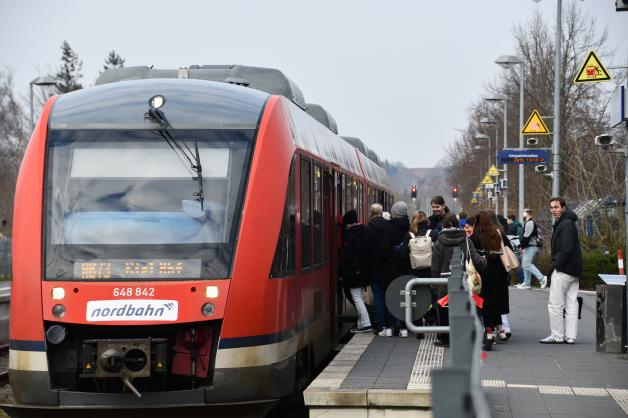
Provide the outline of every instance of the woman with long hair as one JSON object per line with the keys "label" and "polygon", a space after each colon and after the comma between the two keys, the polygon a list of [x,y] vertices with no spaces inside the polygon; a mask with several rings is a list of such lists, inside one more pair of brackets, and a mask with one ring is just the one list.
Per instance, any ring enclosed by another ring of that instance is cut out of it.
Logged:
{"label": "woman with long hair", "polygon": [[493,331],[502,326],[502,320],[501,315],[509,313],[508,274],[501,261],[500,257],[502,245],[511,246],[505,234],[501,234],[499,228],[493,223],[491,214],[487,211],[480,211],[475,218],[475,226],[471,239],[477,251],[487,259],[487,265],[482,275],[482,289],[480,295],[484,300],[482,311],[482,316],[486,334],[485,345],[485,350],[490,350],[494,341]]}
{"label": "woman with long hair", "polygon": [[[438,231],[429,229],[429,221],[425,212],[421,211],[416,211],[414,214],[410,224],[410,229],[404,240],[403,257],[410,260],[412,251],[410,241],[418,237],[420,238],[429,237],[431,241],[432,245],[437,241],[438,235]],[[427,265],[425,267],[415,268],[411,269],[414,276],[421,278],[431,278],[431,265]]]}

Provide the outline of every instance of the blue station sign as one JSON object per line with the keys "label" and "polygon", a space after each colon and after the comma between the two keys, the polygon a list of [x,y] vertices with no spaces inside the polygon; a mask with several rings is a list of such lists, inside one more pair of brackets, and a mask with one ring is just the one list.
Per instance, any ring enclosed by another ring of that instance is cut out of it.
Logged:
{"label": "blue station sign", "polygon": [[549,164],[551,160],[550,149],[505,149],[498,152],[498,156],[499,164],[533,164],[538,165],[545,164]]}

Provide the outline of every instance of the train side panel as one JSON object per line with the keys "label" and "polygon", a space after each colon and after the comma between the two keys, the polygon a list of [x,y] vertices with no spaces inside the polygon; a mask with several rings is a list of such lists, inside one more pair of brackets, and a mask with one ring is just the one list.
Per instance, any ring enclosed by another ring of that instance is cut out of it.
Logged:
{"label": "train side panel", "polygon": [[[19,396],[24,392],[16,391],[15,396],[17,403],[31,403],[54,404],[58,402],[56,395],[50,388],[42,312],[41,288],[42,284],[42,208],[45,150],[48,119],[56,97],[47,102],[29,143],[21,166],[16,189],[13,228],[13,276],[11,301],[10,346],[10,380],[13,385],[33,385],[41,389],[40,393],[28,392],[25,399]],[[30,399],[30,394],[34,395],[37,399]]]}

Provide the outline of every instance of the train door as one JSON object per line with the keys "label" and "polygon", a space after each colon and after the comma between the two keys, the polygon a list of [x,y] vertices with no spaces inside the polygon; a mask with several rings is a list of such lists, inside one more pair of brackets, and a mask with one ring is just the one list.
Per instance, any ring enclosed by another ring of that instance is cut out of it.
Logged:
{"label": "train door", "polygon": [[330,308],[330,327],[332,342],[336,336],[336,309],[335,296],[337,292],[337,275],[334,256],[334,242],[337,225],[336,225],[333,201],[334,189],[334,178],[332,173],[327,168],[323,168],[323,176],[322,187],[323,197],[322,201],[323,219],[323,260],[327,267],[328,275],[330,282],[330,290],[328,303]]}
{"label": "train door", "polygon": [[333,171],[333,187],[332,191],[333,199],[333,210],[332,245],[331,252],[333,256],[332,263],[332,278],[334,285],[334,292],[332,297],[335,297],[334,320],[333,327],[334,333],[338,332],[339,318],[345,314],[344,309],[344,295],[341,287],[339,284],[339,268],[342,255],[342,242],[341,227],[338,221],[342,217],[344,206],[344,176],[341,172]]}

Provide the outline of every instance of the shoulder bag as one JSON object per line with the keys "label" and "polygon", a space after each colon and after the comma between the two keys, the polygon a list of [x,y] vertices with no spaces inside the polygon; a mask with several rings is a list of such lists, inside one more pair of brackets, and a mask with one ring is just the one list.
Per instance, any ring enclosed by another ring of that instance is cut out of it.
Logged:
{"label": "shoulder bag", "polygon": [[477,271],[472,261],[469,246],[469,238],[466,238],[466,245],[467,251],[465,264],[465,268],[467,275],[467,286],[470,291],[476,294],[481,294],[482,283],[481,276]]}
{"label": "shoulder bag", "polygon": [[506,271],[509,272],[512,270],[515,270],[519,268],[519,264],[516,256],[510,247],[504,245],[502,236],[500,231],[498,230],[500,236],[501,250],[500,259]]}

